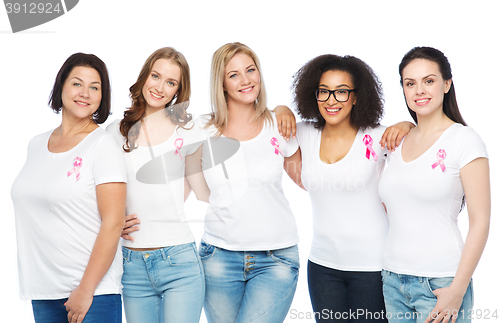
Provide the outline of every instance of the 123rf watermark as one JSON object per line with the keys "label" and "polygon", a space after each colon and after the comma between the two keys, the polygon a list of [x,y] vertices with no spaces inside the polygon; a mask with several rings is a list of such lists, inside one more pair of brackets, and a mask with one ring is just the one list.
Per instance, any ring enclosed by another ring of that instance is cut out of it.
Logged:
{"label": "123rf watermark", "polygon": [[[415,312],[395,313],[380,311],[382,312],[374,312],[364,309],[358,309],[355,311],[352,310],[341,312],[325,309],[319,312],[307,312],[299,311],[296,309],[291,309],[289,312],[289,318],[292,319],[303,320],[307,319],[312,320],[316,320],[320,319],[325,320],[341,319],[346,320],[356,320],[360,319],[365,320],[393,319],[421,320],[432,314],[427,313],[424,318],[423,313]],[[454,314],[456,318],[471,320],[481,319],[484,320],[496,320],[500,318],[500,316],[497,309],[472,309],[467,311],[462,310]]]}
{"label": "123rf watermark", "polygon": [[4,0],[5,7],[13,33],[32,28],[57,18],[63,15],[72,9],[78,4],[79,0],[53,0],[35,1],[31,0],[27,1],[15,0]]}

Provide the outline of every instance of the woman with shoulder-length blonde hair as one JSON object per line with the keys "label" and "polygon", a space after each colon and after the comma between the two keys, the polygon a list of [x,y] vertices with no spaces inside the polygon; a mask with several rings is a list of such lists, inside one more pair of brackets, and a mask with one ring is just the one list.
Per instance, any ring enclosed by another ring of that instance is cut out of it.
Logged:
{"label": "woman with shoulder-length blonde hair", "polygon": [[[171,322],[196,323],[200,319],[205,289],[203,271],[196,248],[194,237],[185,218],[183,204],[190,190],[190,186],[185,176],[186,163],[198,151],[198,160],[201,155],[200,145],[204,138],[202,129],[193,124],[191,115],[186,112],[190,95],[190,76],[188,63],[181,53],[169,47],[156,50],[144,63],[137,80],[130,88],[132,107],[125,112],[123,119],[112,124],[107,129],[122,146],[129,178],[127,200],[127,226],[124,231],[123,258],[124,275],[122,279],[125,314],[128,323],[151,322]],[[139,217],[142,225],[139,231]]]}
{"label": "woman with shoulder-length blonde hair", "polygon": [[[230,43],[220,48],[214,55],[211,67],[212,72],[210,81],[211,107],[211,118],[207,125],[213,125],[218,129],[220,134],[226,129],[228,121],[228,114],[227,93],[225,89],[224,82],[225,69],[229,61],[237,54],[247,54],[253,61],[257,70],[261,71],[260,62],[254,51],[245,45],[240,43]],[[263,116],[265,121],[272,123],[272,116],[271,112],[267,107],[267,97],[263,79],[259,75],[260,85],[260,90],[254,102],[255,114],[253,117],[254,122],[259,122],[259,118]]]}
{"label": "woman with shoulder-length blonde hair", "polygon": [[211,74],[211,88],[212,114],[202,119],[208,136],[229,138],[239,142],[239,149],[221,164],[210,167],[212,159],[219,159],[215,148],[204,146],[202,162],[206,181],[211,192],[209,205],[205,219],[205,231],[201,242],[200,253],[206,276],[206,293],[204,307],[208,322],[260,322],[271,323],[284,321],[295,293],[299,271],[298,234],[294,217],[282,190],[281,181],[283,169],[288,169],[288,159],[297,152],[298,145],[295,140],[286,141],[280,136],[275,117],[267,108],[266,95],[262,78],[260,64],[256,55],[249,47],[240,43],[229,43],[219,48],[213,55]]}

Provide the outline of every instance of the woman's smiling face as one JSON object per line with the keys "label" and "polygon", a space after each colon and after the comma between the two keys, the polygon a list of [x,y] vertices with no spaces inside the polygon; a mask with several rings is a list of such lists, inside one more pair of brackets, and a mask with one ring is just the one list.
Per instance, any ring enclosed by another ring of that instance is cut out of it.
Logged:
{"label": "woman's smiling face", "polygon": [[402,70],[403,87],[404,93],[408,107],[418,115],[424,116],[432,114],[443,110],[443,106],[444,94],[448,92],[452,84],[452,80],[444,80],[437,63],[424,59],[414,59]]}
{"label": "woman's smiling face", "polygon": [[243,53],[239,53],[234,55],[225,67],[225,71],[223,87],[227,95],[226,97],[228,105],[232,103],[244,104],[246,105],[253,104],[257,98],[260,92],[260,74],[253,59],[248,55]]}

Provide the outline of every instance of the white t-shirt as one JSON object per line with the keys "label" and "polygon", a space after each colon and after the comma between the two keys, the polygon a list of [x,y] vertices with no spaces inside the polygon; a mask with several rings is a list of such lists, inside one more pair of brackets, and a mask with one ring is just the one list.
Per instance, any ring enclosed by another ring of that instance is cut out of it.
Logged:
{"label": "white t-shirt", "polygon": [[[185,156],[193,154],[202,143],[205,138],[203,130],[191,122],[185,128],[177,127],[173,134],[164,142],[150,147],[140,146],[128,153],[122,149],[125,159],[128,179],[127,190],[127,214],[136,214],[141,221],[140,230],[130,234],[134,241],[123,240],[123,245],[127,247],[140,248],[153,248],[170,246],[193,242],[194,238],[189,225],[186,221],[184,211],[184,192]],[[122,148],[125,143],[125,139],[120,132],[120,120],[117,120],[108,126],[107,130],[117,140]],[[181,157],[177,151],[180,144],[182,139],[182,146],[180,150]]]}
{"label": "white t-shirt", "polygon": [[383,268],[396,273],[427,277],[452,277],[456,274],[464,243],[457,222],[464,192],[460,177],[460,169],[475,159],[487,156],[486,148],[480,137],[470,128],[455,123],[444,131],[438,140],[425,152],[415,160],[408,162],[403,161],[401,153],[403,142],[388,158],[388,164],[379,184],[380,195],[387,207],[390,226],[383,256]]}
{"label": "white t-shirt", "polygon": [[[348,153],[342,160],[332,164],[326,164],[320,158],[321,130],[314,128],[313,124],[309,122],[297,123],[297,137],[302,155],[302,168],[301,179],[310,196],[313,214],[313,237],[309,260],[323,266],[340,270],[351,271],[380,271],[382,264],[382,252],[388,229],[387,219],[378,192],[378,185],[380,174],[385,164],[387,149],[382,151],[378,143],[386,127],[382,126],[358,132]],[[365,136],[372,138],[372,147],[377,157],[376,161],[364,143]]]}
{"label": "white t-shirt", "polygon": [[[13,184],[11,192],[15,210],[19,269],[21,299],[56,299],[67,298],[80,283],[89,260],[101,223],[96,197],[96,185],[112,182],[126,182],[126,175],[124,161],[118,145],[112,136],[99,127],[89,134],[76,146],[68,151],[60,153],[51,153],[48,149],[48,141],[52,131],[36,136],[30,141],[26,163]],[[122,258],[121,251],[117,250],[113,263],[95,291],[94,295],[121,293]]]}
{"label": "white t-shirt", "polygon": [[[240,251],[273,250],[289,247],[297,244],[299,239],[295,219],[282,190],[282,181],[284,157],[289,157],[297,151],[298,147],[296,140],[285,141],[279,134],[273,114],[274,125],[265,125],[260,133],[253,139],[246,141],[242,141],[233,156],[229,144],[225,144],[223,140],[231,140],[225,137],[220,137],[226,150],[219,152],[216,140],[211,146],[204,145],[202,162],[206,181],[211,191],[210,202],[205,219],[205,232],[202,239],[210,244],[229,250]],[[212,126],[207,129],[207,136],[215,136],[216,128]],[[201,118],[200,122],[206,122],[207,118]]]}

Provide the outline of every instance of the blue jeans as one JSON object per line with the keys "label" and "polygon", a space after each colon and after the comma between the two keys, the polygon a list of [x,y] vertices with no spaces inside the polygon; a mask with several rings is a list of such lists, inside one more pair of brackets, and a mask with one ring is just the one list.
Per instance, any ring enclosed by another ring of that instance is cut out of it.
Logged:
{"label": "blue jeans", "polygon": [[205,291],[203,270],[194,242],[150,251],[133,251],[123,247],[123,260],[124,272],[122,277],[124,306],[127,323],[158,323],[163,322],[176,323],[180,322],[187,323],[198,323],[201,315]]}
{"label": "blue jeans", "polygon": [[386,322],[384,300],[382,289],[382,280],[380,271],[373,272],[343,271],[322,266],[308,260],[308,285],[312,306],[315,313],[316,322]]}
{"label": "blue jeans", "polygon": [[[83,321],[85,323],[122,323],[122,306],[121,295],[117,294],[110,294],[108,295],[98,295],[94,296],[92,304]],[[64,299],[52,300],[32,300],[32,304],[35,321],[37,323],[68,323],[68,313],[64,304],[69,298]]]}
{"label": "blue jeans", "polygon": [[[437,298],[433,292],[434,290],[450,286],[454,277],[432,278],[392,273],[394,272],[382,270],[384,296],[387,310],[387,316],[390,322],[405,323],[424,322],[434,308],[437,302]],[[458,313],[457,322],[471,322],[470,316],[473,304],[473,289],[471,280],[464,296],[463,301]]]}
{"label": "blue jeans", "polygon": [[200,256],[205,269],[206,287],[205,305],[204,309],[209,323],[273,323],[283,322],[286,317],[296,290],[299,271],[299,255],[297,246],[282,249],[265,251],[230,251],[207,244],[202,240],[200,250]]}

